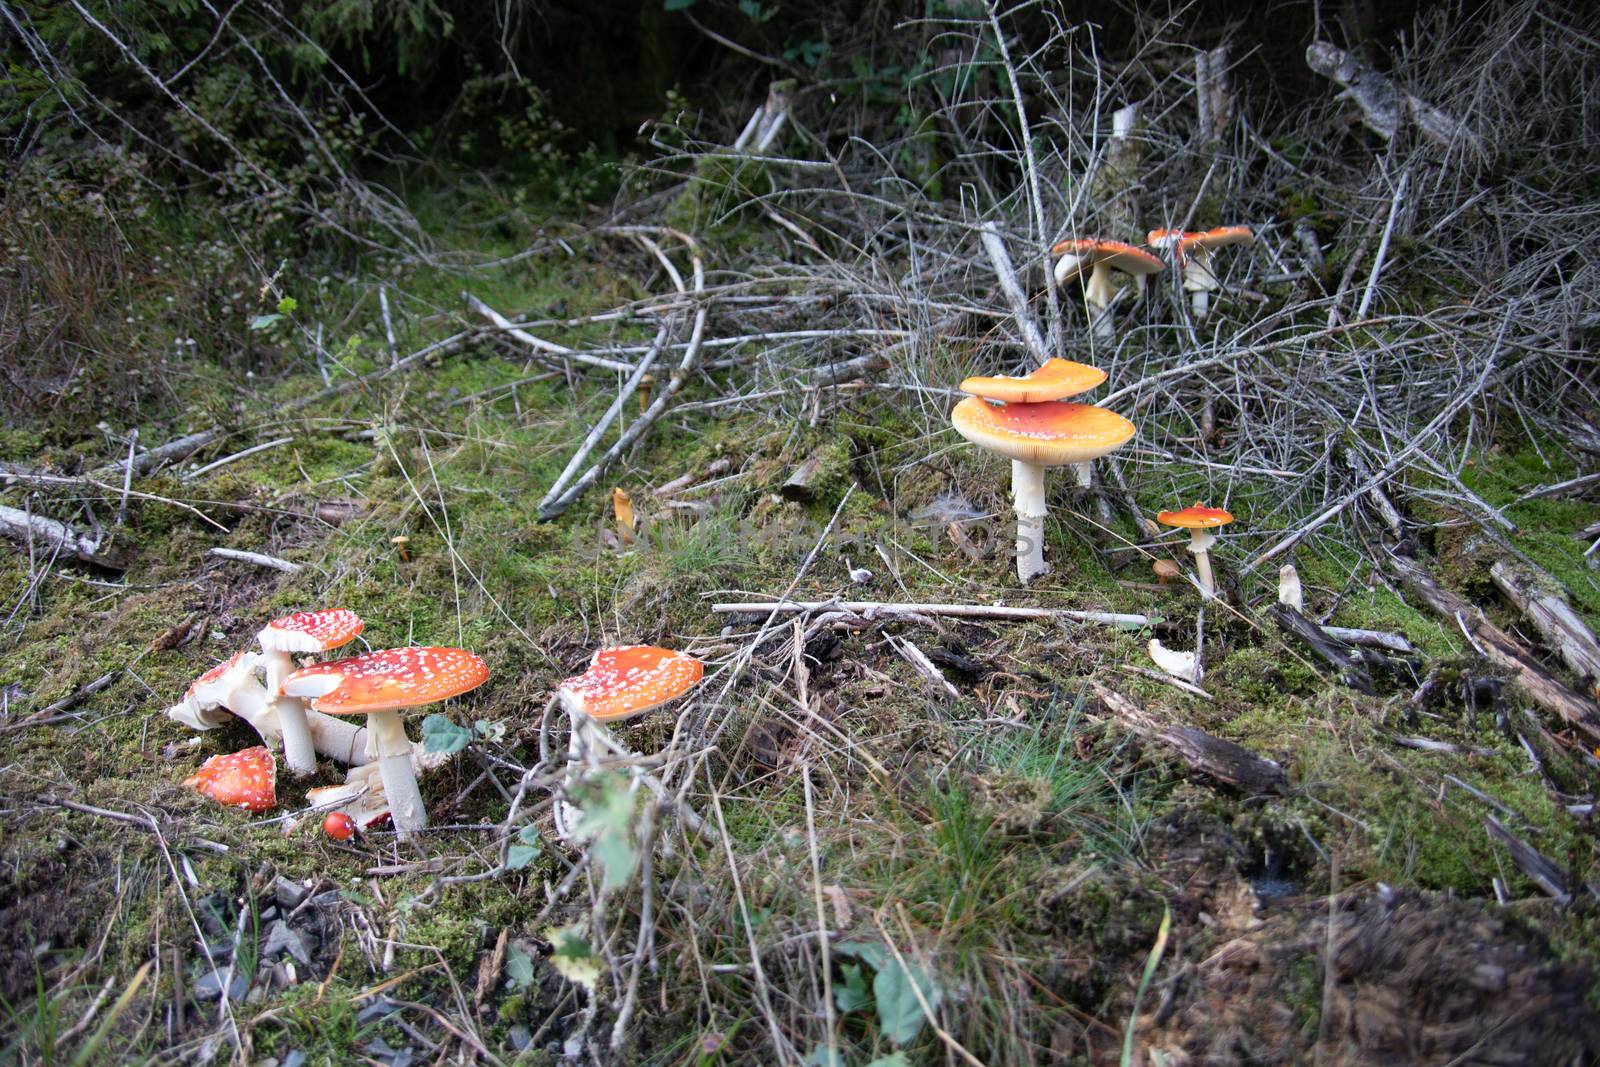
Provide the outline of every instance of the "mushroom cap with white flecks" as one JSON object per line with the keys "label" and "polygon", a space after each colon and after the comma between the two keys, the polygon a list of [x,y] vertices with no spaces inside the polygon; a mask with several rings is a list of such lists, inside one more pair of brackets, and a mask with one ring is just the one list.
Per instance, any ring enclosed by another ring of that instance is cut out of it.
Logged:
{"label": "mushroom cap with white flecks", "polygon": [[204,673],[191,684],[180,707],[186,706],[195,711],[205,711],[225,707],[232,693],[241,685],[251,678],[259,665],[260,656],[251,650],[245,648]]}
{"label": "mushroom cap with white flecks", "polygon": [[986,399],[1008,403],[1038,403],[1058,400],[1083,393],[1103,383],[1107,378],[1106,371],[1091,366],[1051,356],[1044,364],[1024,376],[973,376],[961,381],[961,391]]}
{"label": "mushroom cap with white flecks", "polygon": [[312,708],[330,714],[359,714],[407,709],[440,701],[473,690],[487,679],[489,672],[483,660],[468,650],[445,647],[409,647],[371,652],[350,658],[311,665],[290,675],[282,684],[283,694],[311,699]]}
{"label": "mushroom cap with white flecks", "polygon": [[296,653],[313,653],[327,651],[347,644],[363,631],[364,621],[349,609],[338,608],[312,612],[298,612],[275,619],[259,632],[258,639],[264,650]]}
{"label": "mushroom cap with white flecks", "polygon": [[251,812],[260,812],[272,809],[276,803],[275,791],[276,767],[273,757],[265,746],[257,746],[234,753],[212,756],[182,784],[226,806],[238,807]]}
{"label": "mushroom cap with white flecks", "polygon": [[1056,466],[1091,461],[1120,447],[1136,433],[1132,422],[1107,409],[1064,401],[1046,403],[995,405],[973,396],[957,404],[951,415],[953,427],[974,444],[1008,458],[1039,466]]}
{"label": "mushroom cap with white flecks", "polygon": [[589,667],[584,674],[563,681],[559,688],[577,708],[597,721],[619,721],[640,715],[680,696],[692,689],[702,679],[704,666],[698,659],[683,653],[657,647],[640,645],[599,649],[594,653]]}

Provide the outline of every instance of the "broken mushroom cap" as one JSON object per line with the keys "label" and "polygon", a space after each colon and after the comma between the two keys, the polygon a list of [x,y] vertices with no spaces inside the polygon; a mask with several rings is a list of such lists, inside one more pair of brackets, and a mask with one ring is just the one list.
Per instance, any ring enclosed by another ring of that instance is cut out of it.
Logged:
{"label": "broken mushroom cap", "polygon": [[227,703],[238,689],[252,678],[261,658],[253,651],[244,649],[205,672],[190,685],[182,701],[166,710],[167,716],[196,730],[208,730],[216,728],[234,717]]}
{"label": "broken mushroom cap", "polygon": [[261,647],[270,652],[299,653],[318,653],[341,647],[351,641],[364,630],[364,621],[352,611],[340,608],[311,612],[297,612],[274,620],[257,634]]}
{"label": "broken mushroom cap", "polygon": [[256,746],[236,753],[211,756],[183,785],[228,806],[238,807],[251,812],[260,812],[272,809],[276,803],[275,793],[276,763],[266,746]]}
{"label": "broken mushroom cap", "polygon": [[350,768],[345,783],[306,790],[306,802],[313,811],[324,811],[328,813],[324,826],[337,817],[350,820],[353,830],[365,831],[390,816],[390,809],[378,764],[374,763],[358,767]]}
{"label": "broken mushroom cap", "polygon": [[565,705],[601,722],[626,720],[642,714],[685,694],[702,679],[704,666],[698,659],[683,653],[657,647],[641,645],[600,649],[595,652],[585,673],[562,682],[558,688]]}
{"label": "broken mushroom cap", "polygon": [[957,404],[951,415],[953,427],[964,437],[983,448],[1017,461],[1038,466],[1056,466],[1087,462],[1116,450],[1133,436],[1135,428],[1131,422],[1108,409],[1062,401],[1050,403],[995,405],[971,396]]}
{"label": "broken mushroom cap", "polygon": [[464,649],[444,647],[409,647],[371,652],[341,660],[314,664],[290,675],[281,686],[284,694],[309,699],[313,708],[324,713],[352,715],[414,708],[459,695],[480,686],[488,677],[488,667],[481,658]]}
{"label": "broken mushroom cap", "polygon": [[1156,517],[1157,522],[1167,526],[1188,529],[1209,529],[1222,526],[1234,521],[1234,517],[1224,509],[1207,507],[1197,502],[1195,505],[1178,511],[1161,511]]}
{"label": "broken mushroom cap", "polygon": [[1025,376],[971,376],[960,383],[960,390],[988,400],[1008,403],[1039,403],[1059,400],[1083,393],[1103,383],[1107,377],[1106,371],[1080,363],[1053,357]]}
{"label": "broken mushroom cap", "polygon": [[1132,245],[1120,241],[1086,238],[1063,241],[1053,246],[1050,253],[1060,257],[1055,266],[1054,271],[1057,282],[1063,284],[1097,264],[1102,264],[1138,277],[1158,273],[1165,268],[1160,259]]}

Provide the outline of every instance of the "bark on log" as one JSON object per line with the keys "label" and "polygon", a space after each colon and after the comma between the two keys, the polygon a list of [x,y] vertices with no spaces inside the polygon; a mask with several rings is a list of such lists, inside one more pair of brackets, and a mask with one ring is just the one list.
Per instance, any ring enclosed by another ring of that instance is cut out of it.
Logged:
{"label": "bark on log", "polygon": [[1428,608],[1447,620],[1459,624],[1491,663],[1507,672],[1511,679],[1533,702],[1600,741],[1600,703],[1562,683],[1537,661],[1529,649],[1485,617],[1481,609],[1439,585],[1418,562],[1402,556],[1389,556],[1389,565],[1404,586],[1421,599]]}
{"label": "bark on log", "polygon": [[1284,604],[1273,604],[1269,610],[1280,629],[1299,640],[1318,658],[1333,668],[1342,683],[1366,695],[1378,695],[1361,656],[1333,638],[1300,612]]}
{"label": "bark on log", "polygon": [[1308,46],[1305,59],[1310,69],[1346,87],[1344,93],[1360,108],[1364,123],[1385,139],[1392,139],[1405,124],[1413,124],[1426,139],[1444,147],[1450,147],[1458,141],[1475,150],[1481,147],[1478,138],[1460,121],[1419,98],[1404,91],[1389,77],[1366,65],[1353,55],[1327,42],[1317,41]]}
{"label": "bark on log", "polygon": [[1132,700],[1096,683],[1093,688],[1103,707],[1136,733],[1167,746],[1194,772],[1232,786],[1252,795],[1268,794],[1283,795],[1289,793],[1289,780],[1280,764],[1257,755],[1239,744],[1216,737],[1196,728],[1161,722]]}
{"label": "bark on log", "polygon": [[1496,586],[1539,633],[1541,638],[1572,670],[1589,696],[1600,696],[1600,641],[1569,604],[1565,590],[1552,578],[1518,561],[1502,557],[1491,566],[1491,578]]}

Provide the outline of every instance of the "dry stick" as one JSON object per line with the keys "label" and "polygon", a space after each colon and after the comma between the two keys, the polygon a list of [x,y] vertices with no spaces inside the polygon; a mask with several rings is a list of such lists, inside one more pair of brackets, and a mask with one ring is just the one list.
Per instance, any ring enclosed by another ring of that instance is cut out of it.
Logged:
{"label": "dry stick", "polygon": [[1600,643],[1591,629],[1570,605],[1564,588],[1552,576],[1512,559],[1500,558],[1491,565],[1490,576],[1495,585],[1517,608],[1539,634],[1545,644],[1556,651],[1581,682],[1591,689],[1600,681]]}
{"label": "dry stick", "polygon": [[[1491,351],[1476,382],[1463,391],[1417,434],[1375,474],[1314,518],[1270,548],[1258,554],[1239,568],[1237,572],[1241,579],[1259,566],[1289,550],[1310,534],[1340,514],[1351,503],[1397,474],[1406,459],[1421,448],[1424,442],[1449,422],[1459,410],[1474,399],[1484,388],[1495,365],[1500,343],[1497,337],[1496,345]],[[1501,328],[1501,338],[1510,322],[1509,312]]]}
{"label": "dry stick", "polygon": [[429,344],[389,366],[359,377],[349,379],[284,404],[282,410],[286,412],[293,412],[317,405],[350,391],[359,389],[417,365],[431,355],[451,352],[465,347],[481,331],[476,328],[468,328]]}
{"label": "dry stick", "polygon": [[[810,762],[802,767],[802,776],[815,909],[817,917],[817,932],[823,988],[824,1010],[827,1028],[827,1048],[830,1063],[837,1061],[837,1020],[833,1000],[830,948],[827,917],[824,909],[819,855],[817,846]],[[803,663],[802,657],[797,644],[796,663]]]}
{"label": "dry stick", "polygon": [[667,337],[669,326],[664,323],[657,334],[652,348],[625,382],[612,403],[596,423],[538,505],[541,511],[550,505],[560,494],[605,433],[620,414],[626,402],[637,390],[643,378],[655,362]]}
{"label": "dry stick", "polygon": [[288,573],[295,573],[303,569],[302,565],[273,556],[221,547],[210,548],[207,554],[221,558],[269,568]]}
{"label": "dry stick", "polygon": [[[99,489],[109,493],[117,493],[116,487],[85,477],[60,476],[44,474],[13,467],[0,472],[0,483],[12,481],[22,481],[30,484]],[[128,489],[122,490],[128,497],[167,504],[190,513],[214,528],[225,533],[229,531],[227,527],[211,518],[198,509],[181,501],[161,496]]]}
{"label": "dry stick", "polygon": [[539,352],[564,359],[610,370],[631,371],[635,368],[631,364],[582,352],[544,340],[516,325],[497,311],[472,294],[462,293],[463,297],[480,314],[501,330]]}
{"label": "dry stick", "polygon": [[133,470],[133,459],[136,448],[139,431],[135,428],[130,431],[128,456],[124,473],[122,492],[116,518],[116,525],[121,526],[125,524]]}
{"label": "dry stick", "polygon": [[133,456],[127,461],[118,461],[93,470],[90,476],[109,476],[131,469],[135,474],[144,475],[163,463],[182,460],[196,451],[221,439],[224,435],[220,429],[210,429],[188,435]]}
{"label": "dry stick", "polygon": [[1147,627],[1151,623],[1146,615],[1045,608],[1011,607],[969,604],[903,603],[868,601],[809,601],[777,600],[765,602],[714,603],[709,610],[718,614],[762,614],[775,615],[833,610],[867,614],[897,614],[1021,620],[1064,618],[1074,621],[1112,625],[1135,629]]}
{"label": "dry stick", "polygon": [[399,362],[400,358],[397,347],[397,343],[388,300],[386,286],[379,285],[379,297],[381,316],[391,357],[391,366]]}
{"label": "dry stick", "polygon": [[1409,178],[1409,170],[1403,170],[1392,198],[1387,219],[1363,297],[1355,313],[1357,319],[1364,318],[1373,300],[1392,236],[1399,208],[1405,194]]}
{"label": "dry stick", "polygon": [[[705,325],[707,320],[707,309],[703,304],[696,312],[689,345],[683,359],[651,406],[622,434],[609,450],[558,498],[538,509],[538,519],[547,521],[560,515],[586,490],[594,484],[610,465],[646,433],[668,408],[699,362]],[[693,260],[695,292],[702,292],[704,287],[704,267],[696,249]]]}
{"label": "dry stick", "polygon": [[993,266],[1002,291],[1005,296],[1024,343],[1032,356],[1041,364],[1049,358],[1049,351],[1027,306],[1027,300],[1015,277],[1015,270],[995,223],[989,220],[979,227],[980,237]]}
{"label": "dry stick", "polygon": [[186,473],[182,476],[184,480],[193,480],[221,467],[255,454],[276,448],[292,442],[295,438],[288,436],[259,444],[216,460],[197,469]]}

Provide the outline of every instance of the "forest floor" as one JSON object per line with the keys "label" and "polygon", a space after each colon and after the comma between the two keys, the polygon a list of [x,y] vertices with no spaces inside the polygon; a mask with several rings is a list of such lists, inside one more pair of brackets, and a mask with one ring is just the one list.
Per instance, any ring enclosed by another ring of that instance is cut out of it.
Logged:
{"label": "forest floor", "polygon": [[[167,374],[167,404],[140,417],[141,441],[223,426],[203,453],[134,481],[121,523],[116,488],[39,487],[36,510],[92,496],[115,567],[85,566],[35,543],[0,556],[7,633],[0,769],[7,823],[0,917],[8,1050],[28,1063],[91,1057],[202,1061],[235,1046],[259,1063],[442,1062],[463,1051],[495,1062],[553,1062],[588,996],[554,968],[561,927],[586,919],[592,904],[550,897],[570,867],[542,805],[529,808],[543,854],[514,871],[500,863],[515,768],[531,763],[553,688],[603,644],[650,642],[689,651],[709,664],[701,695],[623,729],[636,751],[661,751],[698,707],[714,715],[718,741],[687,796],[716,830],[694,835],[673,824],[654,863],[654,942],[624,1063],[736,1062],[774,1019],[803,1055],[834,1042],[841,1062],[1117,1062],[1128,1023],[1149,1062],[1557,1062],[1600,1053],[1591,974],[1597,931],[1593,900],[1555,901],[1484,828],[1493,815],[1580,886],[1595,874],[1590,820],[1565,811],[1551,778],[1577,794],[1596,762],[1560,723],[1521,725],[1521,704],[1487,680],[1461,630],[1412,605],[1368,559],[1300,548],[1307,614],[1325,624],[1402,633],[1416,651],[1369,696],[1336,681],[1273,624],[1271,583],[1255,583],[1206,609],[1204,697],[1160,680],[1144,649],[1153,631],[1186,648],[1201,604],[1193,587],[1152,581],[1150,553],[1186,558],[1171,536],[1151,544],[1125,519],[1102,531],[1089,500],[1057,485],[1045,579],[1024,590],[1013,579],[1004,466],[923,416],[906,392],[848,384],[743,401],[703,373],[638,448],[556,521],[537,522],[535,504],[615,391],[614,372],[581,375],[496,335],[393,374],[372,295],[334,381],[365,384],[294,413],[288,405],[326,387],[315,372],[237,374],[224,365]],[[279,811],[258,817],[222,810],[180,786],[204,757],[254,743],[243,723],[197,736],[162,715],[194,679],[280,613],[328,605],[358,611],[371,648],[431,642],[474,648],[492,667],[488,684],[444,708],[457,722],[483,724],[469,748],[423,782],[434,826],[410,843],[380,829],[345,844],[324,837],[317,817],[290,822],[308,787],[342,780],[330,762],[306,782],[279,776]],[[568,347],[596,336],[597,326],[558,324],[650,296],[651,257],[625,243],[596,241],[577,256],[551,255],[469,278],[470,289]],[[1571,533],[1600,519],[1592,501],[1518,498],[1570,472],[1547,469],[1531,447],[1495,447],[1474,468],[1472,487],[1518,526],[1508,542],[1563,578],[1586,622],[1600,621],[1600,585]],[[1034,606],[1149,615],[1150,628],[1073,622],[851,617],[821,626],[710,613],[712,601],[793,598]],[[1210,779],[1106,704],[1121,697],[1164,725],[1195,727],[1281,765],[1283,788],[1259,791]],[[85,472],[126,455],[126,437],[47,424],[6,432],[0,458],[46,471]],[[1514,631],[1519,622],[1474,573],[1468,542],[1441,518],[1435,561],[1449,582]],[[609,897],[614,959],[634,951],[638,887]],[[409,308],[446,295],[461,279],[422,272],[396,281]],[[610,500],[613,485],[632,496],[639,536],[622,544]],[[445,334],[410,312],[397,342],[403,355]],[[1427,704],[1410,698],[1433,665],[1447,665],[1449,696]],[[239,365],[274,366],[282,337],[263,330]],[[292,574],[208,555],[217,546],[295,563]],[[921,1002],[893,1004],[895,960],[920,980]],[[182,333],[156,299],[139,308],[152,332]],[[194,477],[187,471],[269,441],[276,444]],[[610,344],[649,342],[643,325],[608,331]],[[819,920],[830,928],[831,974],[816,957]],[[602,1037],[619,990],[599,983]],[[285,279],[305,322],[319,301]],[[1173,496],[1133,485],[1150,515]],[[959,382],[954,351],[927,384]],[[1226,535],[1215,557],[1225,577],[1236,554]],[[935,663],[941,682],[915,669],[912,648]],[[803,486],[785,484],[809,458],[818,472]]]}

